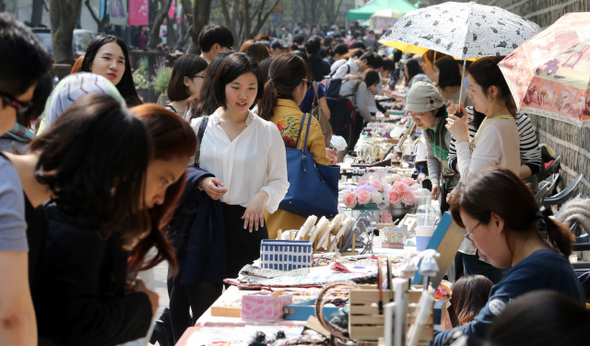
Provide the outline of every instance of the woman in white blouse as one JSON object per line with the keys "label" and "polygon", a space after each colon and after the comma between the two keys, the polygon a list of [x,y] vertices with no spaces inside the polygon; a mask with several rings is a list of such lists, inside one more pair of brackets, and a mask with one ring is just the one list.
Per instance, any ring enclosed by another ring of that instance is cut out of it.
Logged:
{"label": "woman in white blouse", "polygon": [[[228,277],[236,277],[242,267],[260,257],[260,241],[269,237],[264,220],[264,209],[271,213],[277,210],[289,187],[287,171],[285,146],[276,125],[260,118],[249,110],[262,94],[262,78],[257,64],[244,53],[236,53],[227,57],[219,67],[212,86],[216,101],[221,106],[213,114],[209,116],[200,147],[199,162],[201,168],[216,176],[202,179],[199,185],[212,199],[221,199],[223,212],[228,255]],[[194,119],[191,125],[198,134],[203,118]]]}

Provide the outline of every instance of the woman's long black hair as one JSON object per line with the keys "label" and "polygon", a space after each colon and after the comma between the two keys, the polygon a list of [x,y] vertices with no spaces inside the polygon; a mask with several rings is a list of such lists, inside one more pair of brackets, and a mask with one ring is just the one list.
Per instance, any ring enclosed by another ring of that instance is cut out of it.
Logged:
{"label": "woman's long black hair", "polygon": [[87,94],[77,100],[57,119],[49,130],[33,140],[31,147],[31,152],[39,152],[39,159],[35,169],[36,179],[50,189],[57,207],[66,214],[84,221],[90,230],[107,237],[114,233],[118,233],[124,245],[150,228],[149,218],[143,206],[145,176],[148,164],[152,156],[152,142],[145,126],[141,120],[134,117],[111,96],[102,94]]}
{"label": "woman's long black hair", "polygon": [[126,45],[123,40],[112,35],[102,35],[94,38],[89,45],[86,52],[82,65],[81,71],[90,72],[90,68],[98,51],[102,46],[111,42],[116,42],[122,50],[125,58],[125,71],[120,82],[116,86],[118,90],[125,100],[128,107],[136,106],[142,103],[138,95],[134,85],[128,51]]}

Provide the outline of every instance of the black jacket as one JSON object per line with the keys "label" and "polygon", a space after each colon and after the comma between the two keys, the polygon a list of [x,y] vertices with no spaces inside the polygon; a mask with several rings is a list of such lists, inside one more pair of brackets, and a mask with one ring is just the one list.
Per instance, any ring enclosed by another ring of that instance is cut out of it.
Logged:
{"label": "black jacket", "polygon": [[140,292],[124,294],[125,287],[127,254],[119,246],[116,234],[106,239],[88,228],[84,222],[62,213],[54,204],[47,204],[45,208],[49,229],[44,257],[40,268],[41,290],[34,298],[41,344],[76,345],[114,345],[144,337],[150,327],[152,316],[151,304],[147,295]]}
{"label": "black jacket", "polygon": [[187,181],[183,196],[168,227],[176,252],[179,268],[175,282],[181,285],[195,285],[202,280],[215,283],[223,283],[227,272],[227,253],[221,202],[212,200],[204,191],[199,190],[198,183],[200,179],[213,175],[199,168],[189,167],[187,174]]}

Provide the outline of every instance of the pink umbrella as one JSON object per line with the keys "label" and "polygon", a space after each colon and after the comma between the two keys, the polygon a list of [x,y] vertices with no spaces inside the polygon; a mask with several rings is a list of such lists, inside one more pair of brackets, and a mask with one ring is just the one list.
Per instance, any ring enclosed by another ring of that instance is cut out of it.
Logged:
{"label": "pink umbrella", "polygon": [[499,66],[507,81],[519,111],[548,117],[574,124],[581,127],[590,126],[590,13],[568,13],[546,29],[521,45],[503,60],[500,62]]}

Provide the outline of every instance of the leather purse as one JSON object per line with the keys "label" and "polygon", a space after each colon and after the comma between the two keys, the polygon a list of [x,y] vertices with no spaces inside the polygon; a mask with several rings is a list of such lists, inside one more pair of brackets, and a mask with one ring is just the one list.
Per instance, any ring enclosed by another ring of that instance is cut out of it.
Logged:
{"label": "leather purse", "polygon": [[[315,215],[319,217],[324,216],[328,218],[333,218],[338,212],[337,208],[338,200],[338,183],[340,175],[340,167],[337,165],[322,165],[314,162],[312,153],[307,150],[307,143],[312,117],[312,115],[304,115],[301,123],[299,137],[294,148],[286,148],[286,153],[288,173],[288,180],[290,184],[287,194],[280,204],[278,208],[295,214],[307,217],[311,215]],[[297,149],[298,144],[307,118],[307,130],[303,149]]]}

